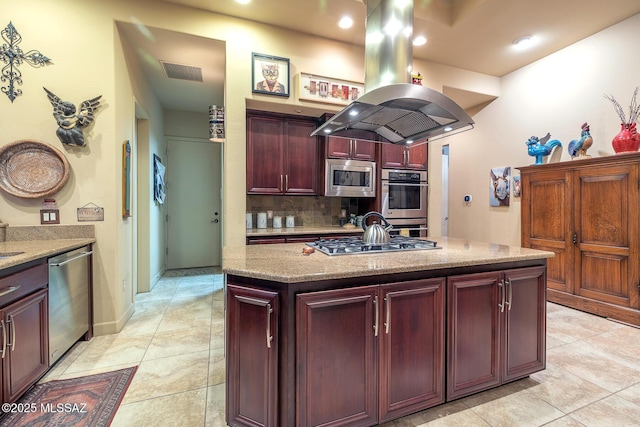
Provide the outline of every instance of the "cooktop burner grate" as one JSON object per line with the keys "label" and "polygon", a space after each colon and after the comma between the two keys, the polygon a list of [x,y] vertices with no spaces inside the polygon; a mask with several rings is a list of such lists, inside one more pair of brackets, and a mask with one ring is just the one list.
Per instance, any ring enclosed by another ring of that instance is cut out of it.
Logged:
{"label": "cooktop burner grate", "polygon": [[363,253],[371,253],[392,252],[418,250],[441,249],[441,247],[437,246],[437,242],[430,240],[395,235],[390,237],[389,243],[385,244],[365,244],[360,237],[344,237],[332,239],[323,239],[307,243],[307,245],[316,249],[328,255],[341,255]]}

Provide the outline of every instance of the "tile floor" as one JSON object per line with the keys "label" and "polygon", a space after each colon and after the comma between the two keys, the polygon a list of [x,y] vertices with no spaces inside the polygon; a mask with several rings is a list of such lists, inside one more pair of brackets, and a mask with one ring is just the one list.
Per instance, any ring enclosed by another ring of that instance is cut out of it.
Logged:
{"label": "tile floor", "polygon": [[[79,342],[42,380],[71,377],[140,365],[113,422],[113,427],[146,426],[224,426],[223,276],[207,271],[169,271],[149,293],[136,296],[136,312],[119,334],[96,337],[91,342]],[[547,369],[516,382],[387,423],[385,427],[432,426],[640,426],[640,329],[628,326],[557,305],[548,302],[547,343]]]}

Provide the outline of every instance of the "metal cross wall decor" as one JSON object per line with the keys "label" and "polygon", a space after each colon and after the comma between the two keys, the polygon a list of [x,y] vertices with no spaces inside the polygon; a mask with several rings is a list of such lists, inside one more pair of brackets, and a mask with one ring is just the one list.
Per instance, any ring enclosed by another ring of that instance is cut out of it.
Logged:
{"label": "metal cross wall decor", "polygon": [[26,53],[18,46],[22,40],[21,36],[17,31],[11,22],[10,22],[1,32],[2,39],[6,42],[0,48],[0,58],[4,63],[0,77],[0,81],[4,82],[9,81],[9,85],[1,88],[2,92],[6,94],[12,103],[17,96],[22,95],[22,90],[16,89],[15,85],[22,85],[22,75],[18,67],[24,62],[34,67],[52,64],[52,60],[36,50],[31,50]]}

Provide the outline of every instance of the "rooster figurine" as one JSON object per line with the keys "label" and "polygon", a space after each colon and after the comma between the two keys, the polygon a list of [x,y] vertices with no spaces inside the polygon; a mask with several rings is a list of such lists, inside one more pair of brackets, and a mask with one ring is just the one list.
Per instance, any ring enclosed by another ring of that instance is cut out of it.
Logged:
{"label": "rooster figurine", "polygon": [[586,153],[587,149],[590,148],[593,143],[593,139],[590,133],[590,129],[588,123],[585,122],[581,127],[582,131],[580,140],[571,140],[567,148],[569,153],[572,158],[587,158],[592,157]]}
{"label": "rooster figurine", "polygon": [[554,148],[558,146],[561,147],[562,145],[559,140],[554,140],[547,142],[550,137],[550,133],[547,133],[547,135],[541,139],[535,136],[533,136],[527,140],[526,144],[528,147],[528,154],[536,158],[535,164],[542,164],[542,157],[550,155]]}

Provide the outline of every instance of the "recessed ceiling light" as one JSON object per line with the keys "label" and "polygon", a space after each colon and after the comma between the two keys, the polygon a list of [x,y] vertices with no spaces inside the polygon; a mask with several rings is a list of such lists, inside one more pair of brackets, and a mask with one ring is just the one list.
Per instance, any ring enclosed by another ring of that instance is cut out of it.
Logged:
{"label": "recessed ceiling light", "polygon": [[341,18],[338,24],[340,28],[345,29],[351,28],[353,25],[353,19],[347,16]]}
{"label": "recessed ceiling light", "polygon": [[414,38],[413,43],[414,46],[421,46],[425,44],[426,44],[427,40],[424,36],[418,36]]}
{"label": "recessed ceiling light", "polygon": [[443,129],[445,132],[449,132],[453,130],[453,128],[449,126],[447,126]]}
{"label": "recessed ceiling light", "polygon": [[252,1],[250,0],[235,0],[237,3],[242,4],[248,4]]}
{"label": "recessed ceiling light", "polygon": [[518,49],[525,49],[532,46],[534,44],[534,40],[533,36],[529,35],[525,35],[525,36],[520,37],[513,42],[513,45]]}

